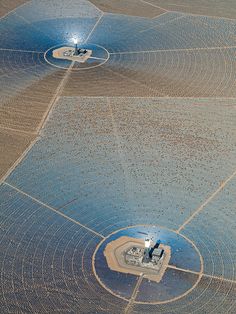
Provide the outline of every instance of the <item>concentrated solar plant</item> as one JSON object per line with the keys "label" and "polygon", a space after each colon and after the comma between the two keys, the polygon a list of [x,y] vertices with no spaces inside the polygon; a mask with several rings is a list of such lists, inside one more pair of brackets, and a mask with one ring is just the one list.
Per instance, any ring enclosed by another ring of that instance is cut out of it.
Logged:
{"label": "concentrated solar plant", "polygon": [[235,253],[236,225],[235,189],[236,185],[236,126],[235,51],[236,3],[232,1],[188,0],[66,0],[2,0],[0,4],[0,249],[1,313],[140,313],[217,313],[235,313],[236,297]]}

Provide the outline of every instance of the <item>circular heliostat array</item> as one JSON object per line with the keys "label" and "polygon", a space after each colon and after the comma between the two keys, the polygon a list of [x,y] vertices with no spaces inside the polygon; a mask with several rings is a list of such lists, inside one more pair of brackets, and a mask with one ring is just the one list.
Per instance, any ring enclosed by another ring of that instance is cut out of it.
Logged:
{"label": "circular heliostat array", "polygon": [[[0,171],[0,225],[1,313],[124,313],[233,314],[235,310],[236,277],[235,273],[236,229],[235,189],[236,185],[236,126],[235,51],[236,3],[220,0],[212,6],[212,1],[164,0],[31,0],[2,0],[0,6]],[[113,242],[123,237],[130,237],[143,244],[146,237],[157,240],[170,249],[170,254],[159,280],[153,280],[140,273],[127,273],[114,270],[107,261],[106,248]]]}

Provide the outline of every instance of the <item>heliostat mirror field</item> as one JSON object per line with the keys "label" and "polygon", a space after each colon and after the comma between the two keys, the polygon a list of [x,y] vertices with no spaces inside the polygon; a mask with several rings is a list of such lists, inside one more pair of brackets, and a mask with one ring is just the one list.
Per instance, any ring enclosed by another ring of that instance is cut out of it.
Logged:
{"label": "heliostat mirror field", "polygon": [[[2,0],[0,6],[0,209],[1,313],[163,313],[235,313],[236,300],[235,251],[236,209],[235,205],[236,171],[236,58],[236,5],[235,1],[145,0],[68,0],[31,0]],[[120,273],[109,269],[104,254],[105,245],[121,236],[130,236],[145,240],[146,235],[171,247],[170,261],[160,283],[149,280],[144,276]],[[62,47],[71,47],[72,53],[84,55],[87,49],[93,53],[83,63],[73,58],[54,58],[53,51]]]}

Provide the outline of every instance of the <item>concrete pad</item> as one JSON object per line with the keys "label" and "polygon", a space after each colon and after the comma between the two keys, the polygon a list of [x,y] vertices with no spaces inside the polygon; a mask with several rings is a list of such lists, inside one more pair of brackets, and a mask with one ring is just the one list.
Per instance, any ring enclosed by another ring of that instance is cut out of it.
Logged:
{"label": "concrete pad", "polygon": [[161,243],[160,248],[165,250],[165,254],[163,262],[161,267],[158,271],[150,268],[134,266],[135,265],[128,265],[124,260],[124,252],[128,249],[136,246],[142,248],[144,247],[144,243],[143,239],[139,239],[131,237],[123,236],[107,244],[104,252],[108,265],[110,269],[115,271],[124,273],[133,274],[139,276],[143,274],[147,279],[157,282],[160,282],[164,274],[169,262],[171,253],[170,247],[162,244]]}

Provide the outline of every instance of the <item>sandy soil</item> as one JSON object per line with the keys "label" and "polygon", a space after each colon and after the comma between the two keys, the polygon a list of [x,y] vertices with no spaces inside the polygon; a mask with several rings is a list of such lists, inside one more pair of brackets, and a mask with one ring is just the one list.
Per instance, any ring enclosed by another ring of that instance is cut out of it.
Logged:
{"label": "sandy soil", "polygon": [[0,126],[17,129],[25,131],[30,131],[35,132],[44,114],[48,107],[50,101],[54,94],[56,89],[62,78],[64,71],[59,71],[54,75],[50,75],[39,81],[37,81],[30,86],[14,97],[10,98],[9,101],[4,104],[1,104],[0,109]]}
{"label": "sandy soil", "polygon": [[195,0],[196,1],[188,0],[145,0],[148,2],[156,6],[167,10],[174,11],[203,15],[223,17],[236,19],[236,0]]}
{"label": "sandy soil", "polygon": [[27,2],[29,2],[29,0],[1,0],[0,3],[0,17],[1,17],[5,15],[9,12],[13,10],[19,6]]}
{"label": "sandy soil", "polygon": [[162,96],[162,94],[159,94],[157,90],[150,89],[147,85],[137,82],[136,80],[130,79],[125,75],[126,73],[121,70],[113,71],[112,69],[103,66],[88,70],[82,73],[86,74],[83,80],[80,80],[80,84],[77,83],[78,72],[73,72],[70,77],[66,86],[63,92],[63,96],[69,96],[73,95],[76,96],[80,95],[87,96],[138,96],[142,97],[157,96]]}
{"label": "sandy soil", "polygon": [[[230,78],[231,66],[235,64],[232,53],[222,54],[222,51],[212,51],[204,50],[202,51],[194,50],[191,52],[186,51],[176,52],[160,52],[157,54],[144,54],[128,56],[122,55],[111,56],[107,63],[103,67],[87,70],[83,72],[84,76],[79,85],[77,82],[78,73],[75,71],[71,76],[62,94],[68,96],[72,95],[77,96],[134,96],[148,97],[152,96],[177,97],[235,97],[234,80]],[[129,64],[129,68],[125,68],[125,64]],[[131,61],[134,57],[138,61]]]}
{"label": "sandy soil", "polygon": [[35,136],[35,135],[28,134],[15,131],[5,130],[0,128],[0,177],[4,175],[5,173],[21,155],[25,150],[32,140],[34,140]]}
{"label": "sandy soil", "polygon": [[124,14],[134,16],[138,16],[152,18],[161,14],[165,12],[165,10],[164,10],[147,5],[138,0],[133,0],[129,1],[125,0],[92,0],[89,2],[91,2],[96,5],[99,9],[105,12],[120,14]]}
{"label": "sandy soil", "polygon": [[[6,172],[14,163],[21,155],[30,143],[35,137],[34,135],[19,133],[16,131],[12,131],[5,129],[1,129],[2,125],[4,128],[4,124],[0,122],[0,179]],[[9,12],[13,10],[24,3],[28,2],[28,0],[1,0],[0,5],[0,18],[4,16]],[[2,112],[0,108],[0,116],[2,121]],[[20,120],[18,116],[16,120]]]}
{"label": "sandy soil", "polygon": [[[0,158],[0,179],[21,155],[37,134],[37,129],[47,110],[50,102],[61,79],[64,71],[57,71],[56,74],[50,75],[39,81],[33,84],[15,96],[10,98],[6,103],[1,103],[0,110],[0,131],[4,129],[4,133],[0,133],[0,151],[1,149]],[[15,130],[13,133],[11,129]]]}

